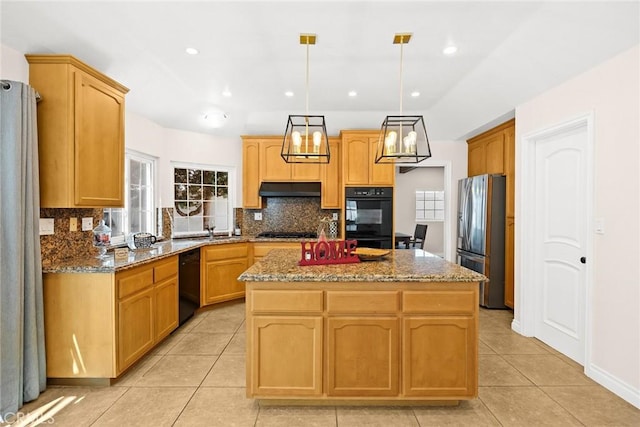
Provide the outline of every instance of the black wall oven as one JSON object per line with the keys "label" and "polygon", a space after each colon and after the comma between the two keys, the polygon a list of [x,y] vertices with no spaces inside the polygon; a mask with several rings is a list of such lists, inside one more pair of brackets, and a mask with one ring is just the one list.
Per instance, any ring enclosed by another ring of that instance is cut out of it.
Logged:
{"label": "black wall oven", "polygon": [[360,247],[382,248],[389,249],[393,248],[393,187],[346,187],[345,192],[345,239],[356,239]]}

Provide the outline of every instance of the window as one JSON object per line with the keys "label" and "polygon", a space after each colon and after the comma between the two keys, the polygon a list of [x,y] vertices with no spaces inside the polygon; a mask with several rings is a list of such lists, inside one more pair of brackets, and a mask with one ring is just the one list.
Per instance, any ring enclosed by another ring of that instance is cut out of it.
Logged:
{"label": "window", "polygon": [[125,155],[125,208],[104,208],[104,222],[112,229],[112,244],[123,243],[130,234],[141,232],[148,232],[154,234],[155,227],[154,202],[154,178],[155,158],[144,154],[131,151],[127,151]]}
{"label": "window", "polygon": [[435,221],[444,221],[444,191],[434,191],[416,190],[416,222]]}
{"label": "window", "polygon": [[173,231],[174,235],[200,234],[208,228],[215,227],[215,232],[229,232],[233,229],[232,218],[232,202],[229,195],[233,193],[232,185],[233,169],[217,166],[196,165],[174,164],[174,198]]}

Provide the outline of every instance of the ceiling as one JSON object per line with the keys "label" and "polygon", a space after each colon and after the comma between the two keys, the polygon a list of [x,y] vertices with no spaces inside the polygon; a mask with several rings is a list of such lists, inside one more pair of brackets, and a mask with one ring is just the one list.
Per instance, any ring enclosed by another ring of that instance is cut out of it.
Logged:
{"label": "ceiling", "polygon": [[[424,115],[430,140],[459,140],[513,116],[514,108],[540,93],[640,42],[640,3],[612,1],[529,2],[521,1],[486,2],[402,1],[196,1],[103,1],[97,2],[1,1],[1,43],[22,53],[70,53],[130,88],[126,108],[166,127],[224,136],[283,133],[288,114],[305,114],[306,47],[299,44],[299,33],[317,33],[317,44],[309,48],[309,114],[325,114],[330,135],[349,128],[379,128],[384,116],[400,112],[400,47],[391,43],[396,32],[414,33],[410,43],[404,46],[403,75],[403,112]],[[202,118],[222,113],[228,117],[217,129]],[[441,49],[454,43],[459,49],[454,56],[445,56]],[[199,55],[186,55],[186,47],[197,47]],[[417,99],[408,95],[415,90],[421,92]],[[231,98],[221,95],[225,89],[231,92]],[[295,92],[293,97],[283,96],[288,90]],[[352,90],[357,91],[356,98],[346,95]]]}

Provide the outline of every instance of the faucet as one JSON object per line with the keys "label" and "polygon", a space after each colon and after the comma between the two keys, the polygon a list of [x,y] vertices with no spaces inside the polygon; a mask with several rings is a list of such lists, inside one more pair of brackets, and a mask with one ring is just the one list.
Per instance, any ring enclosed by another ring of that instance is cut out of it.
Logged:
{"label": "faucet", "polygon": [[215,226],[208,226],[204,229],[207,230],[208,236],[210,240],[213,240],[214,236],[214,234]]}

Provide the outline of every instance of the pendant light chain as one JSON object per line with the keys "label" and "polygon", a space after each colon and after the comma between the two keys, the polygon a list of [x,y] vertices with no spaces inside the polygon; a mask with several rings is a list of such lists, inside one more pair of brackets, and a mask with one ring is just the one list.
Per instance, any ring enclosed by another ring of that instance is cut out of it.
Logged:
{"label": "pendant light chain", "polygon": [[404,114],[403,113],[403,52],[404,40],[402,37],[400,44],[400,115]]}

